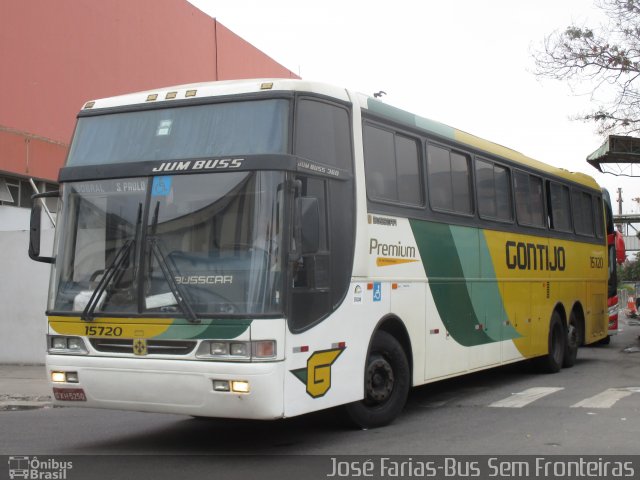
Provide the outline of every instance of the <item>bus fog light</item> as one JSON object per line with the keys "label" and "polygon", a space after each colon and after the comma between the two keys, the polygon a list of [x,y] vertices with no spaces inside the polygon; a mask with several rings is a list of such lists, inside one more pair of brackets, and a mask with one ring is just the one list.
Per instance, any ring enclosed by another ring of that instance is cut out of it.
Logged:
{"label": "bus fog light", "polygon": [[76,372],[66,372],[66,382],[69,383],[77,383],[79,382],[78,373]]}
{"label": "bus fog light", "polygon": [[53,371],[51,373],[51,381],[55,383],[65,383],[66,381],[66,376],[65,372]]}
{"label": "bus fog light", "polygon": [[257,341],[253,342],[253,356],[257,358],[272,358],[276,356],[276,342],[273,340],[265,340],[263,341]]}
{"label": "bus fog light", "polygon": [[65,337],[52,337],[52,341],[51,345],[53,349],[67,349],[67,338]]}
{"label": "bus fog light", "polygon": [[212,342],[210,345],[210,349],[211,355],[228,355],[229,353],[228,348],[228,344],[224,342]]}
{"label": "bus fog light", "polygon": [[249,393],[250,391],[249,382],[247,381],[231,381],[231,390],[236,393]]}
{"label": "bus fog light", "polygon": [[247,345],[246,343],[231,343],[230,348],[230,355],[235,356],[241,356],[246,357],[248,356]]}
{"label": "bus fog light", "polygon": [[225,380],[213,380],[213,387],[214,391],[223,392],[229,392],[230,388],[229,381]]}

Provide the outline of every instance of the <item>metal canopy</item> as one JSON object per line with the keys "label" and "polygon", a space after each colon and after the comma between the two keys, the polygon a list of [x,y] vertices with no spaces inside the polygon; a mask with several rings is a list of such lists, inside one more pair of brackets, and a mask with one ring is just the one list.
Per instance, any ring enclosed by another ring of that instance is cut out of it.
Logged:
{"label": "metal canopy", "polygon": [[622,176],[640,176],[640,138],[627,136],[610,135],[604,143],[595,151],[587,157],[587,162],[597,169],[601,172]]}

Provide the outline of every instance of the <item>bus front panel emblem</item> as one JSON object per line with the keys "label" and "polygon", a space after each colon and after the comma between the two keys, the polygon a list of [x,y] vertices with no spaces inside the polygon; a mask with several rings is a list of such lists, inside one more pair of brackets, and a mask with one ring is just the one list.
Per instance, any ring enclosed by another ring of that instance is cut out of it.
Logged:
{"label": "bus front panel emblem", "polygon": [[140,338],[136,338],[133,342],[133,351],[134,355],[139,356],[143,356],[147,355],[148,351],[147,350],[147,343],[146,339]]}

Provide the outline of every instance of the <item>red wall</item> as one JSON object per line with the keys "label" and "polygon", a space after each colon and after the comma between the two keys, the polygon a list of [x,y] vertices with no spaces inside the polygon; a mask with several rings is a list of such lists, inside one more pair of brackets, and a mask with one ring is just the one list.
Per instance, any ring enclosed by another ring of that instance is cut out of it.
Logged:
{"label": "red wall", "polygon": [[66,144],[35,136],[23,132],[13,131],[0,127],[0,170],[40,179],[56,179],[59,167],[64,163],[68,147]]}
{"label": "red wall", "polygon": [[[0,0],[0,126],[67,144],[71,136],[77,113],[86,100],[157,87],[204,81],[259,77],[298,77],[185,0],[54,0],[28,0],[12,1]],[[9,156],[6,138],[0,141],[0,170],[27,175],[23,161],[25,151]],[[60,159],[51,157],[56,167],[45,171],[58,171]],[[46,163],[46,158],[35,162]]]}

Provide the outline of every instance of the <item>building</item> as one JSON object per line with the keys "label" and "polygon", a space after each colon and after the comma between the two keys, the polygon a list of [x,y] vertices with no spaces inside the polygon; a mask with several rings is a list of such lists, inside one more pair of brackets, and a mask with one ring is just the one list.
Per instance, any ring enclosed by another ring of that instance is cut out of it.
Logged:
{"label": "building", "polygon": [[6,306],[0,313],[0,362],[38,362],[44,359],[44,315],[48,280],[48,266],[30,261],[27,256],[28,228],[33,181],[39,191],[55,190],[58,171],[64,162],[74,127],[76,114],[87,100],[164,86],[206,81],[261,77],[299,78],[284,67],[185,0],[112,0],[72,2],[53,2],[49,0],[26,0],[17,2],[0,1],[0,247],[0,305]]}

